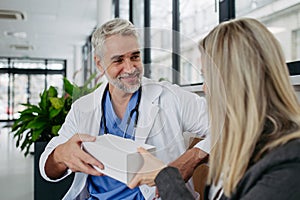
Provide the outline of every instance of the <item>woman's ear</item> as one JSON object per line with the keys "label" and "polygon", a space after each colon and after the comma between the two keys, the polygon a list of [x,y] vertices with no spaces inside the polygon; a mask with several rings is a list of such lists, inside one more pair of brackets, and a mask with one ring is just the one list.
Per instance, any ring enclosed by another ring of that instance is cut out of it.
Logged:
{"label": "woman's ear", "polygon": [[95,63],[97,67],[101,73],[101,74],[104,73],[104,69],[101,63],[100,57],[95,55],[94,58]]}

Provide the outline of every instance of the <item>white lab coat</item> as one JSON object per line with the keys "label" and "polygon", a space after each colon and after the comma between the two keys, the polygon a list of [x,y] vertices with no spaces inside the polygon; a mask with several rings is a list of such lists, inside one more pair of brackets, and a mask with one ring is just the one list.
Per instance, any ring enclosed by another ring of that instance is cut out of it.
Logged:
{"label": "white lab coat", "polygon": [[[205,137],[208,130],[208,119],[206,102],[204,98],[184,90],[178,86],[165,82],[157,82],[144,78],[142,79],[142,94],[139,109],[139,117],[136,131],[135,140],[139,142],[154,145],[156,149],[155,155],[166,163],[173,161],[186,151],[186,146],[184,140],[183,134],[193,134],[193,136]],[[103,93],[107,84],[106,81],[96,90],[92,93],[81,98],[74,102],[65,122],[59,132],[59,136],[52,139],[47,146],[40,159],[40,170],[41,174],[46,180],[54,182],[58,181],[69,175],[71,172],[69,169],[63,178],[55,180],[51,180],[45,173],[44,166],[48,157],[55,148],[60,144],[64,143],[76,133],[85,133],[97,136],[99,132],[102,113],[101,104]],[[77,172],[71,187],[64,197],[65,200],[81,199],[85,198],[87,194],[86,186],[87,174]],[[155,192],[155,187],[149,187],[143,184],[140,189],[146,199],[153,199]],[[204,140],[197,145],[204,151],[209,152],[210,140]]]}

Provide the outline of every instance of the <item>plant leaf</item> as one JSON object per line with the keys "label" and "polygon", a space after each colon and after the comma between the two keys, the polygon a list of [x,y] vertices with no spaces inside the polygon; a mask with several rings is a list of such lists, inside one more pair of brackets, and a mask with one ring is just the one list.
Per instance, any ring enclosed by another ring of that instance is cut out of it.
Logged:
{"label": "plant leaf", "polygon": [[61,111],[63,107],[59,109],[56,109],[52,107],[51,106],[49,116],[49,120],[50,120],[57,116]]}
{"label": "plant leaf", "polygon": [[21,150],[23,151],[26,147],[25,154],[24,152],[25,158],[28,154],[30,149],[31,144],[32,146],[33,141],[28,138],[26,138],[26,141],[25,139],[21,146]]}
{"label": "plant leaf", "polygon": [[63,80],[64,84],[64,88],[65,92],[71,96],[73,95],[73,89],[74,85],[72,84],[71,83],[67,78],[64,78]]}
{"label": "plant leaf", "polygon": [[43,128],[33,130],[32,133],[32,141],[34,142],[40,138],[41,134],[45,129],[42,127]]}
{"label": "plant leaf", "polygon": [[84,89],[88,88],[88,86],[96,76],[97,74],[98,73],[95,73],[91,74],[91,75],[86,81],[82,87]]}
{"label": "plant leaf", "polygon": [[54,125],[56,126],[52,126],[52,130],[51,131],[53,135],[57,136],[58,134],[59,129],[60,131],[61,125]]}
{"label": "plant leaf", "polygon": [[35,118],[35,119],[27,124],[26,128],[29,129],[39,129],[43,127],[48,124],[48,121],[44,120],[41,118]]}
{"label": "plant leaf", "polygon": [[29,114],[23,114],[25,115],[21,115],[14,123],[12,127],[12,131],[13,133],[16,129],[17,130],[18,127],[22,126],[26,126],[30,121],[34,120],[34,119],[36,116]]}
{"label": "plant leaf", "polygon": [[52,86],[50,86],[48,90],[48,98],[51,97],[57,97],[58,93],[56,88]]}
{"label": "plant leaf", "polygon": [[30,107],[18,113],[22,114],[20,115],[24,114],[28,114],[39,113],[43,113],[43,111],[38,107],[33,105],[33,106]]}
{"label": "plant leaf", "polygon": [[31,138],[31,132],[29,132],[24,139],[24,140],[21,145],[20,147],[22,151],[26,146],[31,145],[29,144],[33,142],[28,138]]}
{"label": "plant leaf", "polygon": [[63,99],[55,97],[50,97],[49,99],[51,103],[52,106],[56,109],[60,109],[64,106],[64,102]]}
{"label": "plant leaf", "polygon": [[42,94],[40,95],[41,101],[40,99],[39,105],[42,110],[47,110],[47,90],[44,90]]}
{"label": "plant leaf", "polygon": [[82,93],[81,88],[75,85],[74,85],[73,89],[73,93],[72,98],[73,102],[82,96]]}

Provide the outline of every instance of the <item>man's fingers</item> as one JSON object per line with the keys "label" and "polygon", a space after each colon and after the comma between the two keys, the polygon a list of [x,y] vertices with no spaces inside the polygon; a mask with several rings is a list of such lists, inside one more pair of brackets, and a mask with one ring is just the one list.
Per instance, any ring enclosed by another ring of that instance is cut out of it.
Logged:
{"label": "man's fingers", "polygon": [[81,172],[92,175],[98,176],[102,175],[102,173],[95,169],[94,166],[102,170],[104,169],[104,165],[99,161],[81,149],[79,149],[75,152],[72,152],[73,158],[74,159],[69,159],[67,166],[74,172]]}
{"label": "man's fingers", "polygon": [[90,165],[95,166],[101,169],[102,170],[104,169],[104,165],[99,161],[89,154],[84,151],[81,151],[80,154],[81,161],[82,160],[86,163]]}
{"label": "man's fingers", "polygon": [[92,175],[96,176],[100,176],[103,174],[92,167],[92,166],[88,164],[83,162],[79,162],[78,164],[78,168],[79,168],[81,172]]}
{"label": "man's fingers", "polygon": [[[102,173],[96,170],[91,164],[86,161],[88,160],[84,160],[83,157],[78,156],[76,159],[75,159],[70,163],[69,164],[69,168],[74,172],[81,172],[92,175],[98,176],[102,175]],[[79,156],[81,154],[80,152]]]}

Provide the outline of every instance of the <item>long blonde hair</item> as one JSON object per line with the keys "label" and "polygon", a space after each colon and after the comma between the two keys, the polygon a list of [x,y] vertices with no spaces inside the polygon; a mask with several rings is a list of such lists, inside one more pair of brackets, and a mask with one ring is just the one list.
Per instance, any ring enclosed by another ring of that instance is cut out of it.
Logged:
{"label": "long blonde hair", "polygon": [[273,35],[268,31],[266,27],[254,19],[245,18],[234,20],[220,24],[209,33],[199,44],[200,51],[207,54],[202,58],[204,66],[205,78],[208,91],[207,99],[208,98],[211,126],[212,144],[213,146],[210,157],[210,161],[209,184],[216,183],[222,178],[225,196],[230,196],[235,190],[238,183],[245,173],[248,167],[259,160],[268,152],[274,148],[296,138],[300,138],[300,107],[294,90],[289,78],[288,69],[280,45]]}

